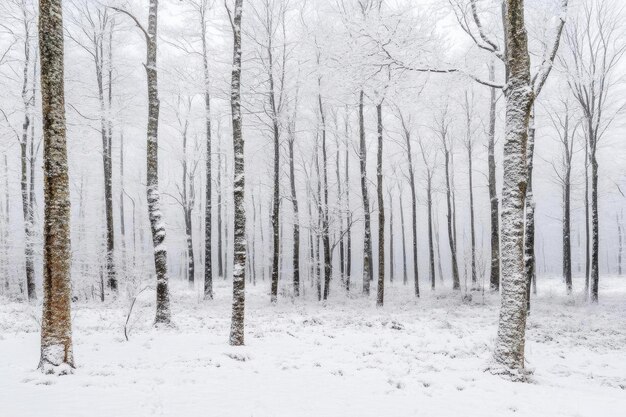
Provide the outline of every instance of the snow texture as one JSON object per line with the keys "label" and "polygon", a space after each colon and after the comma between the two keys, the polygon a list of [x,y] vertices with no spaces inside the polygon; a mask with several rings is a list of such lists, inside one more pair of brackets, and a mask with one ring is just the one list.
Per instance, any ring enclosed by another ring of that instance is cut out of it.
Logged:
{"label": "snow texture", "polygon": [[[626,345],[626,291],[623,279],[607,277],[601,281],[603,297],[599,305],[585,305],[579,292],[567,298],[562,280],[540,276],[527,331],[527,368],[534,370],[530,383],[515,383],[484,371],[492,353],[497,324],[499,296],[474,292],[471,303],[449,290],[427,291],[416,302],[411,286],[387,283],[385,308],[376,308],[373,297],[346,299],[336,287],[326,306],[316,303],[314,291],[293,303],[281,298],[276,306],[269,308],[268,283],[247,287],[246,347],[228,347],[231,301],[229,281],[216,280],[215,301],[202,302],[202,282],[191,291],[185,282],[172,282],[175,329],[156,330],[153,325],[154,294],[146,291],[139,297],[130,321],[129,342],[124,339],[123,328],[130,301],[122,297],[110,304],[74,304],[75,374],[62,377],[43,374],[35,369],[39,352],[39,306],[0,300],[0,319],[0,415],[14,417],[62,416],[66,417],[155,416],[285,417],[358,416],[364,417],[465,416],[469,417],[510,416],[547,417],[581,416],[619,417],[626,408],[626,363],[623,350]],[[575,277],[574,289],[583,289],[583,277]]]}

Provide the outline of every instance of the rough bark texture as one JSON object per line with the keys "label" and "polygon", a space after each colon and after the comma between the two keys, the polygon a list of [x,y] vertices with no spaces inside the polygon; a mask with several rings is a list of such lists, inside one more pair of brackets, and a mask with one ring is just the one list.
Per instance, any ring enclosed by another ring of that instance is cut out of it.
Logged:
{"label": "rough bark texture", "polygon": [[377,117],[377,140],[378,144],[377,153],[377,188],[378,210],[378,276],[377,299],[377,306],[383,306],[384,302],[384,292],[385,256],[384,243],[385,231],[384,233],[385,216],[383,194],[382,156],[383,152],[383,136],[382,113],[382,103],[378,103],[376,107]]}
{"label": "rough bark texture", "polygon": [[361,90],[359,101],[359,136],[360,150],[359,154],[361,191],[362,195],[364,218],[364,225],[363,282],[363,294],[370,295],[370,282],[373,278],[372,257],[370,206],[367,185],[366,162],[366,147],[365,138],[364,115],[363,116],[364,106],[363,102],[364,94]]}
{"label": "rough bark texture", "polygon": [[244,139],[242,133],[241,100],[241,24],[243,0],[236,0],[232,16],[233,44],[233,60],[231,86],[231,106],[233,133],[234,165],[234,188],[233,192],[234,204],[234,237],[233,294],[232,315],[230,335],[230,344],[235,346],[244,345],[244,320],[245,286],[246,249],[247,243],[245,238],[246,220],[244,194],[245,181],[244,170]]}
{"label": "rough bark texture", "polygon": [[64,75],[63,24],[61,0],[40,0],[39,37],[41,68],[41,82],[44,140],[44,203],[45,209],[43,286],[44,294],[41,335],[41,353],[39,368],[46,373],[70,373],[74,365],[71,325],[71,289],[70,266],[71,255],[70,232],[70,197],[67,154],[64,91]]}
{"label": "rough bark texture", "polygon": [[527,178],[526,149],[530,111],[533,100],[533,94],[530,84],[530,61],[527,44],[527,36],[524,21],[524,0],[505,0],[504,18],[508,80],[505,92],[506,104],[504,157],[504,173],[502,219],[502,270],[503,278],[498,333],[494,355],[495,365],[492,372],[505,374],[515,379],[524,378],[524,353],[526,314],[526,293],[527,283],[524,271],[523,231],[524,223],[524,202]]}
{"label": "rough bark texture", "polygon": [[147,159],[147,194],[148,208],[154,251],[154,258],[157,284],[156,297],[156,310],[155,323],[169,325],[171,320],[170,305],[167,270],[167,253],[165,243],[166,232],[160,208],[160,199],[158,175],[158,130],[160,103],[158,96],[157,61],[157,24],[158,0],[150,0],[149,8],[148,27],[146,36],[147,46],[147,59],[145,67],[147,75],[148,93]]}

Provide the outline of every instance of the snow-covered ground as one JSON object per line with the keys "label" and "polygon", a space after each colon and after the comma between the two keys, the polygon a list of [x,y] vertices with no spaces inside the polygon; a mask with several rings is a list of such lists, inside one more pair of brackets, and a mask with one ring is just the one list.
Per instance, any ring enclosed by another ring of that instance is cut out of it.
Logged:
{"label": "snow-covered ground", "polygon": [[431,291],[425,287],[420,301],[412,299],[412,289],[397,283],[386,289],[386,307],[376,309],[374,298],[345,298],[336,292],[326,307],[308,298],[314,294],[308,287],[305,301],[280,298],[277,306],[269,306],[268,283],[247,287],[246,347],[234,348],[227,345],[230,317],[230,284],[218,282],[216,301],[203,302],[182,283],[173,283],[172,308],[176,329],[158,331],[150,326],[154,311],[152,292],[143,293],[134,309],[129,342],[124,339],[123,328],[130,301],[124,296],[112,303],[74,303],[73,308],[74,351],[77,367],[73,376],[45,376],[35,370],[39,356],[39,307],[0,300],[0,417],[43,416],[47,417],[224,416],[240,417],[355,416],[363,417],[468,416],[582,416],[605,417],[626,415],[626,278],[601,277],[601,302],[597,307],[584,304],[578,295],[566,298],[561,280],[540,277],[539,290],[529,322],[527,360],[534,373],[532,383],[513,383],[485,372],[496,332],[499,297],[474,291],[471,302],[448,290]]}

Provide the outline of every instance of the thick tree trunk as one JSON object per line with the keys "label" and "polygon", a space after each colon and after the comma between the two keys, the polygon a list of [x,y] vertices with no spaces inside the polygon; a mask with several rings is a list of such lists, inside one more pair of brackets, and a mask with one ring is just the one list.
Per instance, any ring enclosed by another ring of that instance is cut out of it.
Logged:
{"label": "thick tree trunk", "polygon": [[527,45],[527,37],[524,21],[524,2],[520,0],[506,0],[504,14],[508,80],[505,92],[506,104],[504,159],[504,173],[502,221],[502,270],[503,276],[499,324],[494,356],[497,367],[492,371],[508,375],[514,379],[523,379],[526,314],[526,296],[527,282],[524,270],[524,204],[527,182],[526,147],[528,136],[528,126],[533,97],[533,93],[530,83],[530,61]]}
{"label": "thick tree trunk", "polygon": [[384,247],[385,235],[385,218],[383,194],[382,158],[383,150],[383,136],[382,113],[382,102],[377,104],[376,108],[377,116],[377,135],[378,139],[377,158],[377,188],[378,210],[378,276],[377,299],[377,306],[383,307],[384,302],[384,297],[385,253]]}
{"label": "thick tree trunk", "polygon": [[158,96],[157,73],[157,22],[158,0],[150,0],[147,36],[147,59],[145,67],[147,75],[148,93],[147,159],[147,194],[148,208],[154,251],[154,259],[157,283],[156,296],[156,312],[155,323],[169,325],[171,321],[170,304],[167,270],[167,253],[165,243],[166,232],[160,207],[160,199],[158,175],[158,128],[160,104]]}
{"label": "thick tree trunk", "polygon": [[232,17],[233,40],[233,60],[231,86],[231,106],[233,133],[234,165],[234,188],[233,192],[234,206],[234,247],[232,316],[230,336],[230,344],[234,346],[244,345],[244,315],[245,293],[246,241],[245,237],[246,221],[244,194],[245,181],[244,160],[244,139],[242,133],[241,96],[241,25],[243,0],[236,0]]}
{"label": "thick tree trunk", "polygon": [[39,37],[41,68],[41,82],[44,143],[44,252],[43,285],[44,294],[41,335],[41,355],[39,367],[44,373],[66,374],[71,372],[74,365],[71,325],[71,288],[70,265],[71,258],[70,227],[71,214],[66,135],[64,92],[64,64],[62,4],[61,0],[39,0]]}
{"label": "thick tree trunk", "polygon": [[367,187],[366,160],[367,160],[366,151],[364,117],[364,103],[363,105],[364,92],[361,90],[359,98],[359,136],[360,150],[359,154],[361,191],[363,204],[364,220],[363,275],[363,294],[369,297],[370,291],[370,282],[373,278],[372,255],[370,208],[369,197]]}
{"label": "thick tree trunk", "polygon": [[[490,97],[490,108],[488,138],[488,176],[490,203],[491,225],[491,255],[490,278],[490,289],[493,291],[498,291],[500,286],[500,248],[499,225],[499,205],[497,193],[496,176],[495,147],[496,102],[496,92],[495,88],[491,88]],[[489,70],[489,78],[491,82],[495,81],[495,69],[492,61]]]}

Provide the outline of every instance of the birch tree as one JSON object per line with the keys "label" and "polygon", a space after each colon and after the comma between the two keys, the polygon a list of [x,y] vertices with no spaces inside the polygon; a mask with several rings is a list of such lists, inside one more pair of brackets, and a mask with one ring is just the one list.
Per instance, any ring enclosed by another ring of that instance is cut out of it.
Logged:
{"label": "birch tree", "polygon": [[233,59],[231,85],[231,107],[234,155],[234,186],[233,190],[234,206],[234,227],[233,236],[234,242],[233,291],[232,316],[230,334],[230,344],[234,346],[244,345],[244,311],[245,295],[246,239],[246,219],[244,195],[245,187],[244,154],[244,139],[242,133],[241,100],[241,58],[242,54],[241,27],[243,0],[234,0],[234,10],[227,9],[233,34]]}
{"label": "birch tree", "polygon": [[148,14],[148,25],[147,30],[133,14],[123,9],[115,8],[113,9],[131,18],[143,34],[146,42],[146,61],[145,68],[147,76],[148,102],[147,147],[147,165],[146,176],[148,209],[154,252],[154,262],[157,282],[156,291],[156,306],[155,325],[171,325],[170,300],[167,270],[167,250],[164,242],[166,236],[165,225],[163,221],[160,206],[160,199],[158,169],[158,135],[160,102],[158,94],[157,47],[158,0],[150,0]]}

